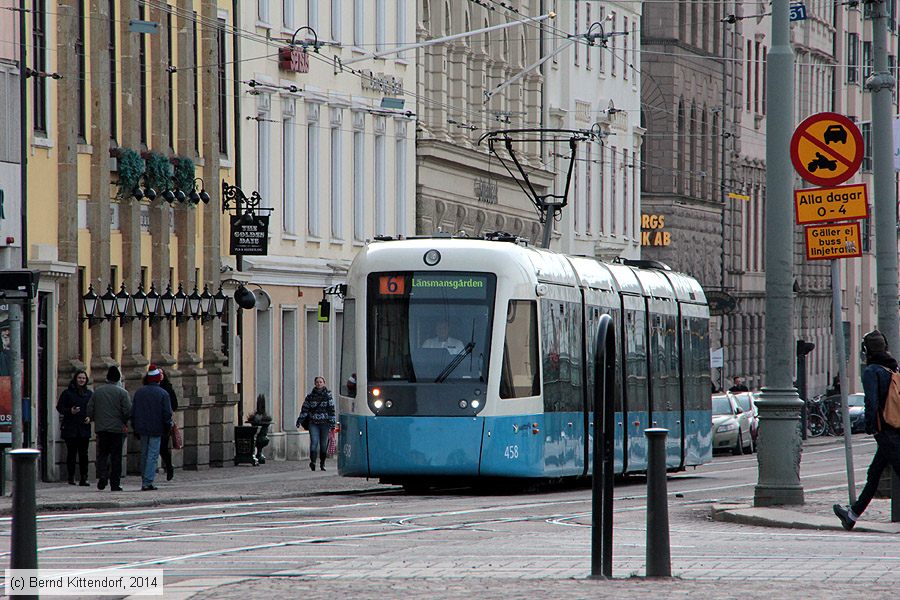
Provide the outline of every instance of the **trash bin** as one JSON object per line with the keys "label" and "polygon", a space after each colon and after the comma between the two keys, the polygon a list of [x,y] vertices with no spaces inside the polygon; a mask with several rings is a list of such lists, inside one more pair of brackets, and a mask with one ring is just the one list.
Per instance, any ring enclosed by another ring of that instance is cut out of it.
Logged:
{"label": "trash bin", "polygon": [[255,455],[256,427],[250,426],[235,426],[234,430],[235,438],[235,452],[234,463],[236,466],[240,464],[251,464],[256,467],[259,464]]}

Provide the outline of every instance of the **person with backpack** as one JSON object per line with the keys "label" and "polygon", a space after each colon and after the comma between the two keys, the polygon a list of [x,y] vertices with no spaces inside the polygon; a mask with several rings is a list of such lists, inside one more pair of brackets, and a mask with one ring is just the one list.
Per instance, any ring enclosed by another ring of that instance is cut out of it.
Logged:
{"label": "person with backpack", "polygon": [[900,477],[900,414],[894,412],[900,408],[900,375],[897,361],[888,351],[888,344],[883,334],[876,329],[866,334],[863,339],[862,348],[866,355],[867,366],[862,375],[862,379],[865,396],[865,411],[866,433],[873,434],[876,442],[876,452],[868,469],[866,484],[855,502],[848,506],[833,504],[833,510],[845,530],[851,530],[868,506],[876,491],[884,469],[889,466],[893,467],[895,476]]}

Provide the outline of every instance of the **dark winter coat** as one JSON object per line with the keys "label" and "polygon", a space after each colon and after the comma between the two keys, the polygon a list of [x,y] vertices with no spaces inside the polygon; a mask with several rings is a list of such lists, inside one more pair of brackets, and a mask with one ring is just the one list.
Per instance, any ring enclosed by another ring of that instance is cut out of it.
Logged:
{"label": "dark winter coat", "polygon": [[884,423],[881,415],[883,410],[888,388],[890,384],[892,371],[897,371],[898,367],[897,361],[889,352],[880,352],[868,356],[867,366],[862,375],[862,380],[865,397],[865,426],[867,434],[873,434],[885,428],[894,429]]}
{"label": "dark winter coat", "polygon": [[[61,416],[61,439],[89,439],[91,435],[91,424],[84,421],[88,416],[88,402],[93,394],[89,388],[80,392],[73,382],[61,394],[56,407]],[[77,406],[80,410],[76,413],[72,414],[72,408]]]}
{"label": "dark winter coat", "polygon": [[97,388],[87,404],[87,414],[94,422],[96,432],[124,433],[128,421],[131,415],[132,405],[128,392],[114,383],[108,383]]}
{"label": "dark winter coat", "polygon": [[332,427],[336,426],[335,405],[331,392],[326,388],[319,389],[315,387],[306,397],[301,408],[301,411],[297,421],[297,427],[302,426],[307,429],[309,425],[322,425],[327,424]]}
{"label": "dark winter coat", "polygon": [[171,408],[174,413],[178,408],[178,401],[176,393],[173,386],[167,376],[162,381],[159,386],[168,393],[170,398]]}
{"label": "dark winter coat", "polygon": [[150,383],[143,386],[135,393],[132,410],[131,420],[135,433],[152,437],[161,437],[171,426],[173,413],[171,407],[171,399],[168,393],[156,383]]}

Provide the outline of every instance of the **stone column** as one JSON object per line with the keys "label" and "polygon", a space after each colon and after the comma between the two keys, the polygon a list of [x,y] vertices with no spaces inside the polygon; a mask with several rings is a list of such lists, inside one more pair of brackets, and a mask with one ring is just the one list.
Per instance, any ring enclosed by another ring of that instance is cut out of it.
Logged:
{"label": "stone column", "polygon": [[[177,360],[182,379],[185,447],[183,452],[185,468],[196,469],[209,468],[208,410],[203,405],[208,401],[209,391],[198,348],[197,320],[183,320],[178,325],[179,331]],[[177,64],[181,67],[177,73],[178,86],[177,103],[177,126],[178,136],[176,149],[179,155],[191,157],[197,162],[198,132],[195,123],[194,113],[195,107],[194,87],[200,74],[195,68],[194,43],[194,21],[184,17],[178,17],[178,37]],[[197,210],[202,210],[181,202],[175,208],[175,229],[178,240],[176,253],[179,285],[184,285],[184,292],[189,294],[200,279],[195,273],[198,266],[196,241],[198,236]],[[178,5],[183,14],[191,14],[193,7],[192,0],[179,0]],[[202,28],[197,27],[198,36]]]}
{"label": "stone column", "polygon": [[[111,221],[110,198],[111,181],[110,170],[110,117],[111,113],[110,94],[111,77],[109,57],[106,51],[92,51],[89,55],[89,67],[91,75],[91,89],[104,91],[90,95],[91,109],[91,139],[93,151],[91,159],[90,194],[87,219],[91,242],[90,281],[98,295],[104,294],[110,281],[110,225]],[[109,366],[114,363],[110,339],[112,323],[107,320],[90,328],[92,350],[90,366],[90,374],[93,381],[103,381]],[[107,1],[91,0],[89,11],[90,16],[91,50],[107,49],[110,37],[109,7]]]}
{"label": "stone column", "polygon": [[[210,294],[215,294],[221,283],[221,242],[220,185],[219,118],[219,113],[227,108],[219,105],[219,100],[215,65],[218,60],[216,30],[203,28],[201,64],[210,65],[202,69],[202,120],[204,124],[201,149],[204,156],[203,179],[211,199],[208,205],[197,205],[201,211],[204,231],[203,264],[204,282],[209,285]],[[202,409],[208,411],[209,466],[220,467],[234,458],[234,431],[237,397],[235,392],[231,368],[225,366],[225,356],[221,349],[222,339],[220,319],[213,319],[203,324],[203,365],[206,370],[209,391]],[[208,21],[217,18],[215,7],[211,2],[203,5],[202,14]]]}
{"label": "stone column", "polygon": [[[125,2],[120,4],[121,13],[117,25],[117,38],[120,42],[122,125],[120,138],[122,147],[140,152],[140,79],[141,75],[139,55],[141,34],[129,32],[128,21],[138,18],[137,4]],[[129,293],[135,293],[141,283],[141,203],[130,196],[119,199],[119,222],[122,239],[122,281]],[[123,353],[121,362],[123,378],[128,389],[137,389],[146,370],[147,361],[142,348],[144,322],[136,319],[121,324],[121,330]]]}

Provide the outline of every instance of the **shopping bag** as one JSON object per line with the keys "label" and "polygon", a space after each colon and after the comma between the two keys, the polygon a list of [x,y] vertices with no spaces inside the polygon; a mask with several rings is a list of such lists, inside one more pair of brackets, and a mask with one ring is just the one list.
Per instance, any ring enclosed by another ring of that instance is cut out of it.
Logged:
{"label": "shopping bag", "polygon": [[332,429],[329,433],[327,447],[327,455],[332,458],[336,453],[336,430]]}
{"label": "shopping bag", "polygon": [[184,444],[183,435],[181,430],[176,423],[172,423],[171,431],[172,449],[182,449]]}

